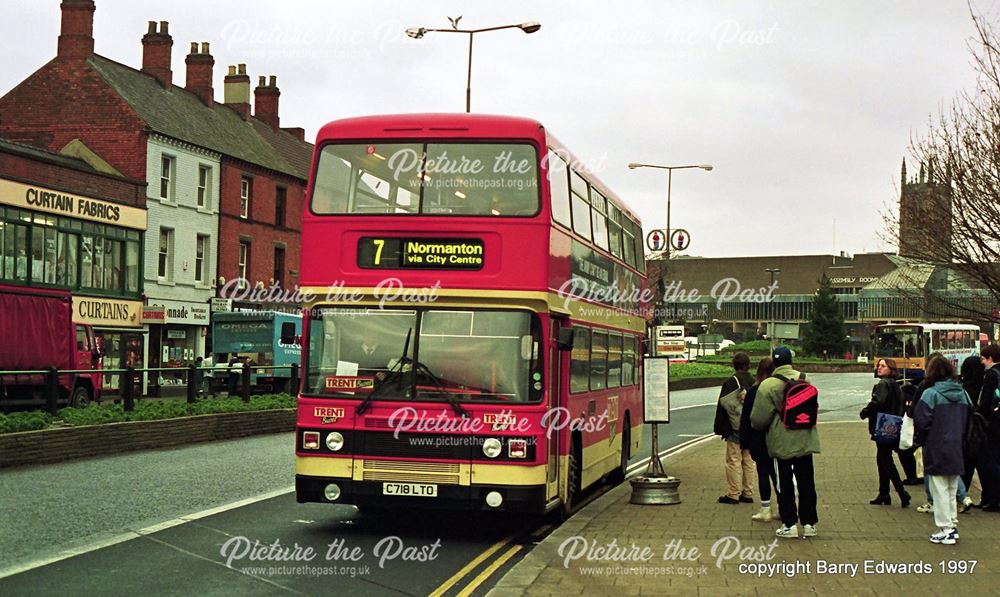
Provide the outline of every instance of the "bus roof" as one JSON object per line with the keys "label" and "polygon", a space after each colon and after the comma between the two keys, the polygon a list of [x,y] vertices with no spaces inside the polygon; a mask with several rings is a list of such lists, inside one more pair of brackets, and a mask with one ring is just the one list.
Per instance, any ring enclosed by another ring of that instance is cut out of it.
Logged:
{"label": "bus roof", "polygon": [[877,325],[876,329],[896,327],[902,327],[906,328],[919,327],[926,331],[941,330],[973,330],[980,331],[980,326],[973,324],[962,324],[956,323],[952,324],[944,323],[922,323],[916,322],[914,323],[890,323]]}
{"label": "bus roof", "polygon": [[577,171],[582,175],[619,209],[637,222],[642,223],[636,213],[632,210],[592,172],[579,166],[584,162],[574,155],[536,120],[524,117],[499,115],[456,113],[417,113],[409,114],[372,115],[342,119],[330,122],[323,126],[317,135],[316,144],[317,149],[327,140],[364,140],[378,138],[416,139],[429,137],[463,139],[500,138],[533,139],[558,151],[563,159],[568,159]]}

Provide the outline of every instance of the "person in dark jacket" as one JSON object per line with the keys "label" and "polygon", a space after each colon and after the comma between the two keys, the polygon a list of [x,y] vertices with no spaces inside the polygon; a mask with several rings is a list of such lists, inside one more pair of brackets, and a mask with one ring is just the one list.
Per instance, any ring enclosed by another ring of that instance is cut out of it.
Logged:
{"label": "person in dark jacket", "polygon": [[763,522],[770,522],[773,518],[771,507],[771,491],[772,483],[777,494],[778,483],[773,460],[768,453],[766,443],[766,433],[753,429],[750,423],[750,416],[760,383],[772,375],[775,368],[772,357],[764,357],[759,361],[756,371],[755,384],[747,391],[747,395],[744,401],[739,430],[741,449],[748,450],[756,466],[759,491],[761,502],[761,510],[750,518],[754,521]]}
{"label": "person in dark jacket", "polygon": [[[869,432],[874,439],[879,412],[899,416],[903,414],[903,398],[901,390],[897,382],[898,370],[894,359],[879,359],[876,369],[880,378],[873,388],[870,402],[860,411],[860,418],[869,420]],[[891,498],[889,494],[890,481],[901,499],[901,506],[905,508],[909,505],[911,497],[904,487],[893,461],[893,446],[876,442],[877,453],[876,458],[879,483],[879,492],[875,499],[868,502],[873,505],[891,505]]]}
{"label": "person in dark jacket", "polygon": [[[749,356],[744,352],[738,352],[733,356],[732,365],[736,373],[724,383],[721,389],[714,425],[714,433],[725,440],[726,448],[725,456],[727,485],[727,493],[719,497],[718,502],[724,504],[753,503],[753,479],[756,474],[754,463],[748,450],[741,449],[739,438],[739,423],[743,409],[742,405],[746,392],[754,384],[754,378],[749,372],[750,363]],[[738,400],[734,407],[732,401],[727,401],[729,408],[724,404],[723,397],[738,391]]]}
{"label": "person in dark jacket", "polygon": [[929,478],[931,493],[934,499],[934,516],[938,531],[930,535],[931,543],[951,545],[958,541],[956,495],[960,475],[964,471],[963,440],[966,425],[971,406],[971,402],[960,384],[955,380],[956,372],[950,361],[942,358],[930,361],[925,371],[925,380],[930,384],[914,407],[914,423],[915,441],[923,446],[925,476]]}
{"label": "person in dark jacket", "polygon": [[[962,385],[973,404],[973,409],[977,407],[984,379],[985,369],[980,356],[969,356],[962,363],[960,367],[960,377]],[[972,480],[976,465],[976,459],[966,457],[965,470],[962,476],[962,480],[966,488],[972,488]],[[972,503],[967,497],[967,503],[962,505],[967,509],[967,505]]]}
{"label": "person in dark jacket", "polygon": [[980,451],[977,467],[982,485],[982,498],[980,505],[985,511],[1000,512],[1000,413],[998,409],[1000,405],[997,394],[1000,383],[1000,347],[992,343],[981,350],[980,357],[985,370],[981,389],[978,399],[977,410],[984,418],[987,424],[987,441],[984,449]]}

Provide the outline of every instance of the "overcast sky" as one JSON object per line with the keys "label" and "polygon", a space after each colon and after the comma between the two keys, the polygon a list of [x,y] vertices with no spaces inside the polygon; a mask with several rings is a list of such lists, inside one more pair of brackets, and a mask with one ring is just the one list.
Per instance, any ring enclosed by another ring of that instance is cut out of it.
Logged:
{"label": "overcast sky", "polygon": [[[880,239],[883,210],[898,201],[899,169],[911,136],[924,130],[929,116],[974,80],[966,44],[974,31],[965,0],[883,1],[661,1],[487,2],[371,0],[365,2],[194,0],[96,0],[95,43],[97,53],[139,69],[142,38],[149,20],[168,21],[174,41],[174,84],[185,84],[184,58],[192,41],[210,42],[215,64],[216,100],[222,101],[222,80],[228,64],[245,63],[255,86],[258,75],[278,75],[281,125],[304,127],[311,142],[321,124],[343,117],[383,113],[464,110],[467,37],[432,33],[417,41],[402,34],[410,26],[448,28],[447,16],[463,15],[461,27],[477,28],[531,21],[541,22],[541,31],[528,36],[516,29],[476,35],[473,59],[472,108],[476,112],[536,117],[579,157],[594,164],[599,177],[639,213],[645,230],[665,226],[666,172],[625,168],[632,161],[665,164],[712,163],[716,169],[676,172],[673,180],[672,224],[691,233],[689,254],[709,256],[783,255],[894,250]],[[2,95],[54,56],[60,21],[58,0],[6,4],[0,30],[6,55],[0,83]],[[1000,11],[995,3],[981,0],[975,4],[995,22]]]}

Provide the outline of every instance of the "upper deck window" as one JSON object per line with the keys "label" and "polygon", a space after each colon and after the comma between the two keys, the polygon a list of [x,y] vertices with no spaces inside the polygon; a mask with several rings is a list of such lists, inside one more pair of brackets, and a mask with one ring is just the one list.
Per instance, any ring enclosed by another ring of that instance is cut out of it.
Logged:
{"label": "upper deck window", "polygon": [[462,143],[372,143],[362,144],[327,145],[321,152],[313,189],[312,210],[318,214],[420,214],[498,216],[534,216],[539,210],[538,160],[534,147],[527,144]]}

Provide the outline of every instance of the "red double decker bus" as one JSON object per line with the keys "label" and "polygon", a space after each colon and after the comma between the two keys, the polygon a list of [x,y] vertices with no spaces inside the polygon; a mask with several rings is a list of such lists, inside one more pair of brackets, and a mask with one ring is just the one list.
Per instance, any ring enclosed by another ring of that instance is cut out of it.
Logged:
{"label": "red double decker bus", "polygon": [[543,513],[560,507],[569,512],[582,490],[603,479],[623,480],[629,456],[637,450],[641,439],[641,350],[648,306],[638,218],[594,176],[574,166],[572,157],[537,121],[513,117],[435,114],[362,117],[332,122],[319,131],[303,225],[301,280],[304,302],[303,370],[296,435],[296,493],[298,501],[354,504],[361,508],[395,507],[456,508]]}

